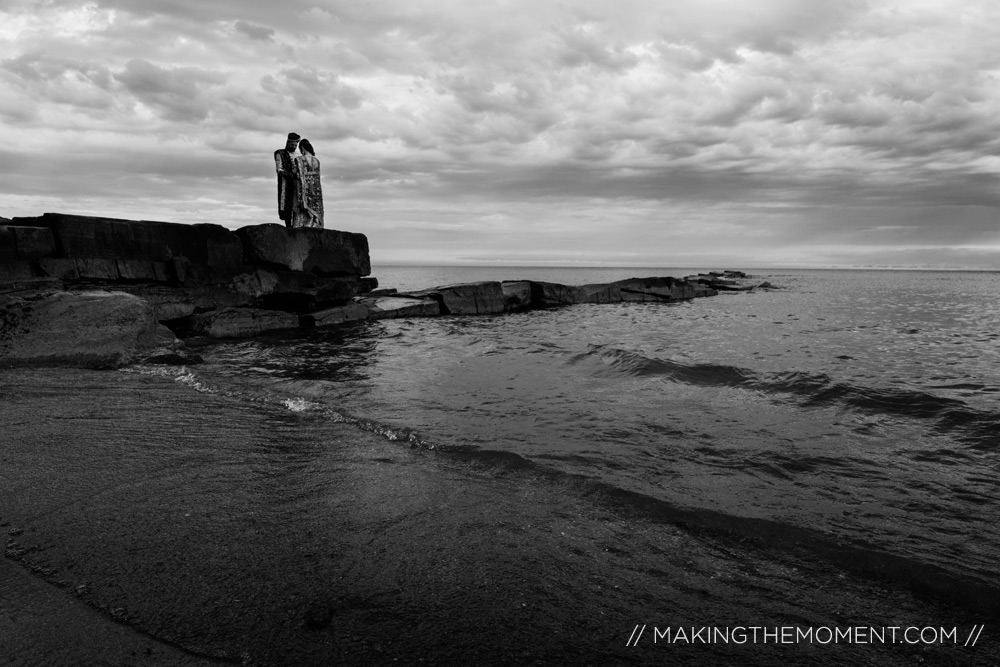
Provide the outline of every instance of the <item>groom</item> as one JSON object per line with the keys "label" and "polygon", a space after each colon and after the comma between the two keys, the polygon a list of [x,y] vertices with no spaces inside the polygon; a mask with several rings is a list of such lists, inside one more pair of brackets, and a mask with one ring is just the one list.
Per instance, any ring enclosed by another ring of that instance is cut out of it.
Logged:
{"label": "groom", "polygon": [[278,208],[279,218],[285,222],[286,226],[291,226],[293,205],[298,195],[298,182],[293,163],[293,154],[297,149],[300,138],[298,134],[293,132],[288,134],[285,148],[275,151],[274,156],[278,182]]}

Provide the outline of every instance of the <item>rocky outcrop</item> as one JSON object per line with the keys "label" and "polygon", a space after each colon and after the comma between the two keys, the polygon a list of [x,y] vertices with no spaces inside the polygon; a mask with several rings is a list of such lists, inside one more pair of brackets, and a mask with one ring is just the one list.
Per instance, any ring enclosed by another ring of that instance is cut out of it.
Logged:
{"label": "rocky outcrop", "polygon": [[129,362],[142,352],[154,347],[163,340],[150,304],[135,296],[117,292],[90,291],[37,293],[27,296],[0,296],[0,366],[68,366],[88,368],[113,368]]}
{"label": "rocky outcrop", "polygon": [[[174,332],[217,338],[251,336],[278,329],[328,326],[366,320],[444,315],[485,315],[570,305],[633,302],[672,302],[714,295],[720,291],[753,289],[738,282],[747,276],[739,271],[714,272],[681,279],[670,277],[634,278],[608,283],[572,286],[540,281],[491,281],[449,285],[397,294],[393,289],[376,290],[379,281],[368,275],[371,271],[368,243],[365,235],[326,229],[289,229],[277,224],[255,225],[232,231],[215,224],[181,224],[47,213],[34,218],[0,219],[0,299],[9,306],[0,333],[11,340],[0,356],[0,360],[41,358],[38,354],[18,351],[27,339],[66,336],[53,314],[31,320],[24,304],[45,302],[51,314],[70,297],[52,295],[54,291],[82,293],[95,288],[117,291],[116,298],[102,297],[104,305],[141,304],[154,320],[168,325]],[[132,320],[122,318],[117,343],[95,346],[95,360],[54,347],[51,359],[76,359],[83,364],[114,364],[131,357],[138,344],[131,340]],[[82,318],[100,312],[93,295],[78,301]],[[165,357],[181,358],[169,350]]]}
{"label": "rocky outcrop", "polygon": [[169,283],[183,286],[226,285],[236,276],[261,268],[351,279],[359,279],[370,274],[367,239],[361,234],[324,229],[288,229],[280,225],[268,224],[247,227],[234,232],[215,224],[185,224],[47,213],[37,217],[13,219],[9,224],[0,225],[0,265],[28,262],[33,275],[55,277],[69,281],[91,281],[137,283]]}
{"label": "rocky outcrop", "polygon": [[603,284],[589,284],[578,286],[569,286],[555,283],[532,281],[506,281],[501,285],[507,301],[507,311],[555,307],[589,303],[598,304],[628,302],[673,302],[713,295],[695,283],[671,277],[653,277],[649,278],[634,278]]}
{"label": "rocky outcrop", "polygon": [[[271,224],[252,226],[234,232],[215,224],[181,224],[47,213],[33,218],[15,218],[0,226],[0,293],[28,294],[55,290],[78,291],[97,288],[118,290],[146,300],[152,306],[154,317],[179,331],[204,331],[208,335],[239,335],[240,331],[257,333],[263,327],[298,326],[298,315],[352,304],[353,297],[377,288],[377,280],[371,277],[367,240],[364,235],[325,229],[291,229]],[[288,317],[246,315],[258,311],[283,311]]]}

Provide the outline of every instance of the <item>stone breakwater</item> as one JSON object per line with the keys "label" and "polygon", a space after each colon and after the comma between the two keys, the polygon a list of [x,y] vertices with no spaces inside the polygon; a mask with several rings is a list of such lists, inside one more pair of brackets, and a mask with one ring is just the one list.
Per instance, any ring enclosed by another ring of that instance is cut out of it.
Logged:
{"label": "stone breakwater", "polygon": [[116,367],[159,349],[157,356],[164,359],[163,348],[180,347],[175,336],[246,337],[273,330],[325,326],[372,319],[450,315],[485,315],[586,303],[671,302],[715,295],[720,291],[753,289],[742,281],[746,274],[731,271],[681,278],[666,277],[636,278],[611,283],[574,286],[534,281],[479,282],[400,293],[393,289],[380,289],[371,272],[368,242],[363,234],[324,229],[289,229],[277,224],[252,225],[232,231],[216,224],[183,224],[46,213],[39,217],[0,218],[0,366],[37,365]]}

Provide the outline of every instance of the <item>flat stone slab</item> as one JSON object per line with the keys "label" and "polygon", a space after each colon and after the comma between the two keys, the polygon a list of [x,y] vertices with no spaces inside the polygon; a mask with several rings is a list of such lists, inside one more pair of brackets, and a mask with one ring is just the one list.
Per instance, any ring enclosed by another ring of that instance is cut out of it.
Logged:
{"label": "flat stone slab", "polygon": [[397,296],[385,296],[373,298],[361,298],[357,301],[368,310],[369,316],[373,319],[384,319],[410,317],[417,317],[436,316],[441,314],[441,305],[437,300]]}
{"label": "flat stone slab", "polygon": [[345,305],[324,309],[300,316],[300,325],[307,327],[323,327],[365,320],[369,318],[369,310],[363,305],[359,303],[350,303]]}

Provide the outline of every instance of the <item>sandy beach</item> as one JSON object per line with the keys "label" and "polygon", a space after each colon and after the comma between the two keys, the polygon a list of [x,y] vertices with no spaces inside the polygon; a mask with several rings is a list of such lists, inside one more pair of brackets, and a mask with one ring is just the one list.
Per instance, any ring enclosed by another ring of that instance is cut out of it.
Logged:
{"label": "sandy beach", "polygon": [[[647,520],[583,483],[560,482],[498,462],[495,467],[408,447],[349,426],[263,404],[252,417],[225,396],[201,394],[168,379],[117,372],[35,370],[4,372],[1,392],[6,436],[0,456],[0,522],[6,535],[6,558],[0,570],[0,648],[6,665],[208,665],[544,664],[548,665],[777,664],[992,665],[1000,658],[989,612],[915,595],[903,586],[871,579],[762,542]],[[880,626],[958,628],[958,644],[763,643],[666,642],[665,630],[701,628]],[[970,629],[986,624],[975,646],[963,646]],[[306,471],[324,488],[302,488]]]}

